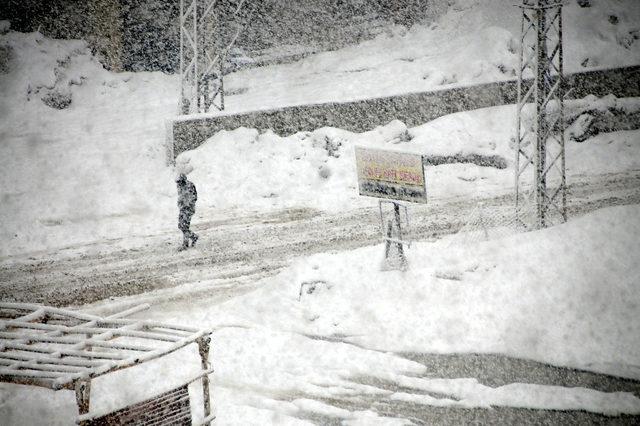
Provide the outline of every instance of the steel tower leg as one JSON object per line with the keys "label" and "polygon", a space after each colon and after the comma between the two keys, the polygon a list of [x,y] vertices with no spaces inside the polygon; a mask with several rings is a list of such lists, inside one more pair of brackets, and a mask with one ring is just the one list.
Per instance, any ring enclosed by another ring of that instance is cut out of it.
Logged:
{"label": "steel tower leg", "polygon": [[[518,77],[518,97],[516,121],[515,206],[519,222],[530,227],[543,228],[566,220],[566,189],[564,123],[564,95],[562,37],[562,4],[553,0],[525,0],[522,6],[521,44]],[[526,195],[526,182],[523,182],[523,174],[529,167],[533,165],[533,194]],[[525,216],[525,212],[533,206],[526,206],[527,201],[535,204],[535,220],[532,224]],[[534,77],[531,85],[525,80],[530,76]]]}
{"label": "steel tower leg", "polygon": [[212,108],[224,110],[224,95],[223,88],[224,68],[229,50],[233,47],[239,36],[249,23],[258,2],[249,2],[245,0],[180,0],[180,74],[181,78],[180,103],[180,112],[184,114],[208,112]]}

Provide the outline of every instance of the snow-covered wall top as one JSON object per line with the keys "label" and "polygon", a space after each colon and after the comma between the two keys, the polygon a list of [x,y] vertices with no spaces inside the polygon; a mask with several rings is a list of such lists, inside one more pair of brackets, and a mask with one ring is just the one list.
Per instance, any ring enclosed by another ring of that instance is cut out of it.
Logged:
{"label": "snow-covered wall top", "polygon": [[[517,99],[517,81],[509,81],[450,88],[433,91],[375,98],[368,98],[346,102],[332,102],[292,106],[240,113],[183,116],[169,122],[168,139],[169,159],[173,158],[183,152],[197,147],[220,130],[232,130],[241,127],[267,129],[284,136],[301,131],[311,131],[323,127],[334,127],[356,132],[368,131],[382,123],[387,123],[393,120],[400,120],[409,126],[416,126],[442,116],[456,112],[515,103]],[[620,97],[640,97],[640,85],[627,84],[631,81],[640,81],[640,66],[629,67],[583,72],[567,76],[567,86],[572,89],[568,94],[568,98],[576,99],[590,95],[603,96],[611,94]]]}

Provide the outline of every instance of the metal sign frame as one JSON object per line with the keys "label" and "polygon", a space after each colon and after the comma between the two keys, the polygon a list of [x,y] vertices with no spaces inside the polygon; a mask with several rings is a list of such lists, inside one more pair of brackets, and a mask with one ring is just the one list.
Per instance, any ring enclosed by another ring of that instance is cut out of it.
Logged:
{"label": "metal sign frame", "polygon": [[[385,242],[385,262],[389,263],[392,244],[396,247],[400,264],[400,269],[406,269],[408,264],[404,250],[405,243],[409,249],[412,241],[404,239],[409,231],[409,219],[407,206],[396,201],[390,200],[379,200],[379,206],[381,229],[383,234],[383,238]],[[391,204],[393,209],[393,220],[388,220],[385,227],[383,208],[383,204]],[[404,230],[402,224],[402,217],[401,210],[404,210],[405,224]]]}
{"label": "metal sign frame", "polygon": [[[421,203],[427,203],[426,176],[424,167],[425,159],[421,154],[361,147],[356,147],[355,152],[359,192],[363,196],[369,196],[378,198],[381,230],[385,244],[385,258],[386,267],[398,267],[402,270],[406,270],[408,266],[404,246],[411,247],[411,241],[405,239],[409,231],[409,218],[407,206],[399,202],[399,200]],[[387,204],[392,206],[392,218],[385,222],[385,215],[382,207]],[[395,245],[399,265],[392,265],[391,249]],[[404,211],[404,227],[403,223],[401,211]]]}

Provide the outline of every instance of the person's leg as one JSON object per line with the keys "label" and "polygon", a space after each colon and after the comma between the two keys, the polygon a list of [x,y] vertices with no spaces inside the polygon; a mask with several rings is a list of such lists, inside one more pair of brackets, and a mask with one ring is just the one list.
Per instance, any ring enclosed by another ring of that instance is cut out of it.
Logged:
{"label": "person's leg", "polygon": [[190,230],[190,225],[192,217],[195,212],[192,210],[187,210],[186,212],[185,219],[185,223],[187,234],[186,233],[186,238],[191,241],[191,246],[192,248],[195,244],[198,238],[197,234],[196,234]]}
{"label": "person's leg", "polygon": [[190,218],[187,211],[181,209],[179,214],[178,227],[183,234],[183,244],[179,250],[181,251],[188,248],[188,243],[190,235],[189,226]]}

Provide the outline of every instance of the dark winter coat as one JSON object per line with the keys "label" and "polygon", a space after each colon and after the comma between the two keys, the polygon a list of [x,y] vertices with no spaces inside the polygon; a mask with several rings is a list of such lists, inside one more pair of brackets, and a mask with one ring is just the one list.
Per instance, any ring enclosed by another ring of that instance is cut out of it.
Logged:
{"label": "dark winter coat", "polygon": [[177,204],[180,210],[187,210],[192,212],[195,211],[195,206],[197,199],[197,193],[195,185],[191,181],[185,180],[178,183],[178,200]]}

